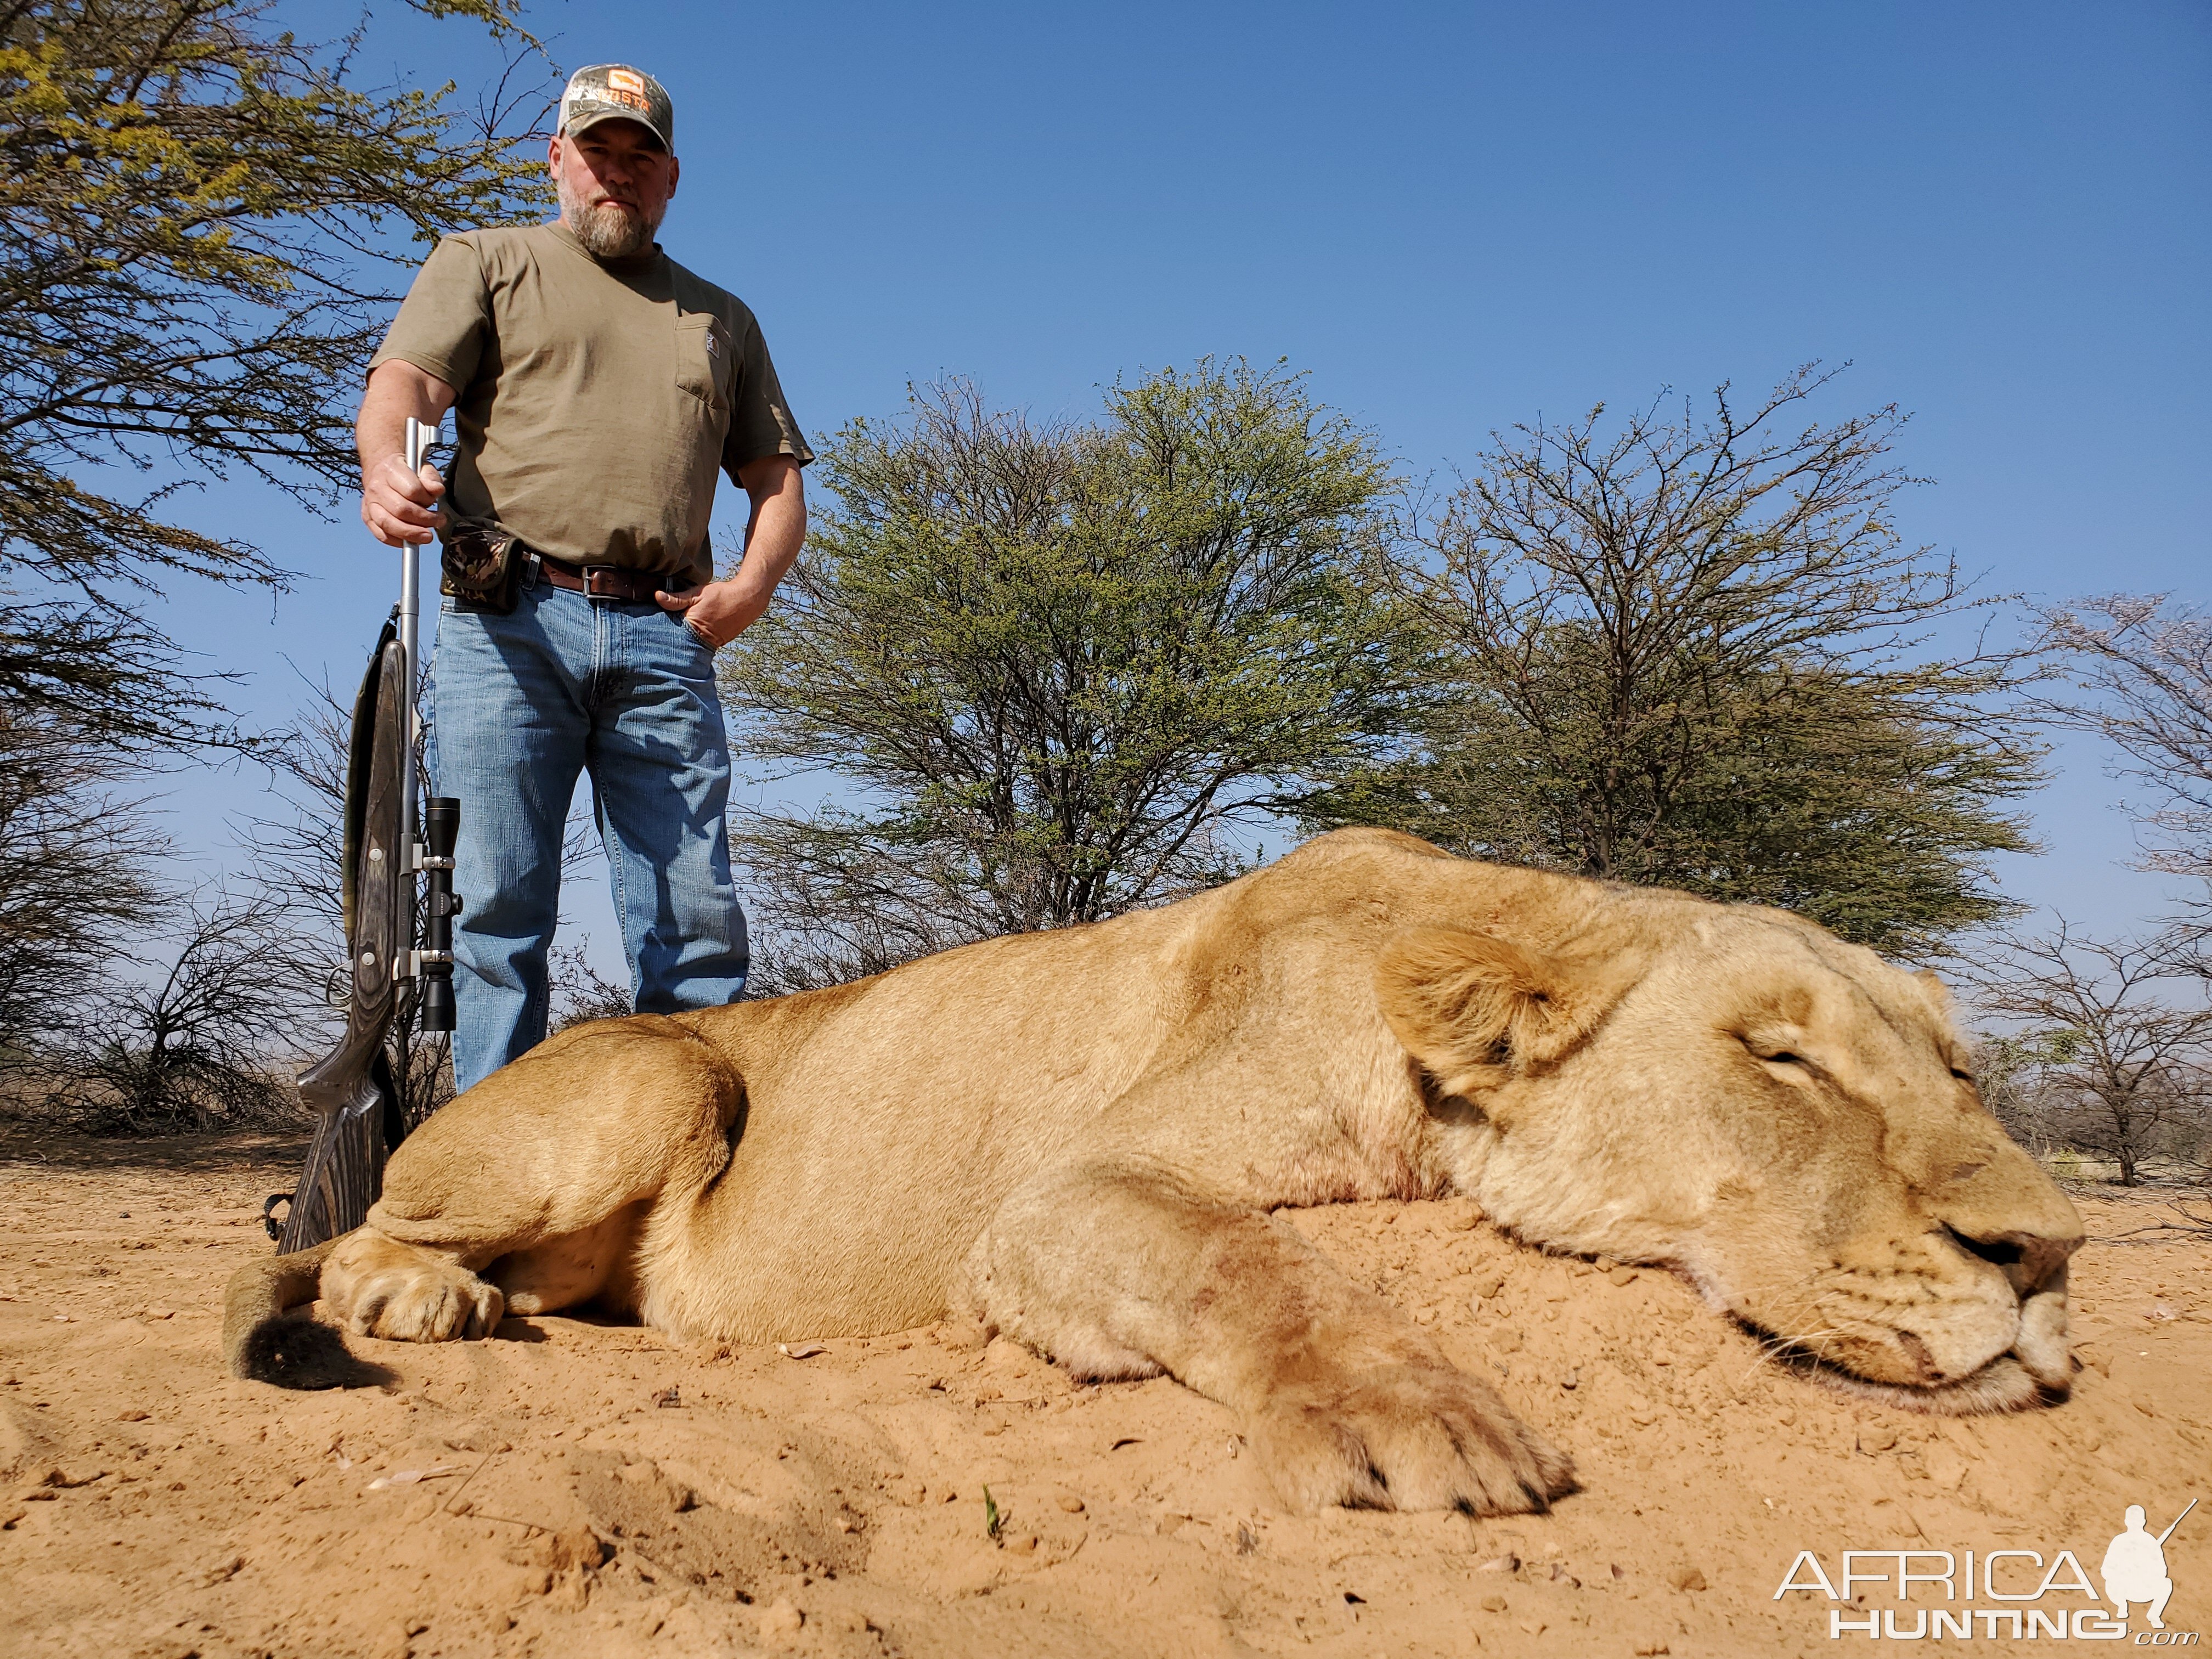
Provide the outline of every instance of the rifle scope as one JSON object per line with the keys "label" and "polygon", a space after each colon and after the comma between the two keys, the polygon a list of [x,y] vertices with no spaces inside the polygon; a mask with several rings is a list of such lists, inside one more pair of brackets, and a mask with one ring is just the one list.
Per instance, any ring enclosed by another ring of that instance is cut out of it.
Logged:
{"label": "rifle scope", "polygon": [[420,1029],[427,1032],[450,1032],[455,1029],[455,1006],[453,983],[453,917],[462,910],[462,898],[453,891],[453,857],[459,822],[460,801],[456,798],[430,797],[424,805],[424,853],[421,862],[428,881],[424,946],[418,956],[420,980]]}

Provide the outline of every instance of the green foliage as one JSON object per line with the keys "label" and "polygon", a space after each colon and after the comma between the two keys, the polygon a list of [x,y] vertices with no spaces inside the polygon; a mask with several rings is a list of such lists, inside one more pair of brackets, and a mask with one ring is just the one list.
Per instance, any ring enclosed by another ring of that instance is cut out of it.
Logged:
{"label": "green foliage", "polygon": [[903,426],[850,425],[828,449],[820,470],[834,494],[775,609],[729,653],[724,684],[741,720],[737,750],[799,771],[829,769],[866,791],[861,805],[739,823],[756,902],[787,944],[818,955],[783,961],[784,984],[867,971],[965,939],[1090,921],[1217,882],[1238,867],[1224,834],[1297,798],[1312,773],[1361,754],[1387,722],[1389,609],[1362,580],[1376,547],[1387,470],[1369,437],[1312,403],[1297,375],[1206,362],[1113,388],[1100,421],[1039,428],[957,386],[919,394]]}
{"label": "green foliage", "polygon": [[[279,588],[287,574],[260,549],[177,522],[175,491],[245,468],[311,500],[352,475],[349,421],[364,368],[416,243],[449,229],[517,216],[544,195],[535,168],[503,130],[517,103],[463,112],[444,89],[367,92],[348,83],[349,41],[324,51],[276,28],[267,0],[21,0],[0,9],[0,1066],[52,1079],[70,1106],[133,1127],[205,1122],[282,1106],[260,1065],[301,1000],[276,912],[265,902],[223,900],[185,919],[149,873],[164,848],[113,790],[129,746],[230,740],[216,682],[183,673],[178,646],[143,609],[178,577]],[[112,974],[133,932],[173,920],[175,963],[158,985],[125,984]],[[421,0],[420,9],[520,35],[501,0]],[[113,482],[159,466],[167,482],[139,490]]]}
{"label": "green foliage", "polygon": [[1466,854],[1788,907],[1882,951],[1924,952],[1954,930],[2002,914],[1986,857],[2029,846],[2020,822],[2002,809],[2038,782],[2037,753],[1985,705],[2004,683],[1997,664],[1929,656],[1923,630],[1972,606],[1948,567],[1899,542],[1889,508],[1905,478],[1886,459],[1899,420],[1892,410],[1787,435],[1773,428],[1822,382],[1801,370],[1743,420],[1721,392],[1711,420],[1668,422],[1650,410],[1602,434],[1600,411],[1567,428],[1535,426],[1504,439],[1396,559],[1395,582],[1420,629],[1407,644],[1422,658],[1406,746],[1388,762],[1352,769],[1305,809],[1310,824],[1389,823]]}
{"label": "green foliage", "polygon": [[1003,1530],[1005,1519],[988,1487],[985,1485],[983,1491],[987,1537],[994,1541],[1000,1540]]}
{"label": "green foliage", "polygon": [[[185,692],[161,634],[134,619],[130,607],[177,574],[277,586],[284,574],[261,550],[174,523],[161,488],[133,500],[88,479],[88,468],[168,464],[207,477],[241,466],[299,490],[351,475],[350,410],[404,263],[404,239],[516,216],[543,198],[542,182],[499,126],[510,110],[464,115],[444,89],[367,93],[348,85],[343,58],[273,29],[266,0],[30,0],[0,10],[0,703],[66,708],[131,737],[172,737],[177,718],[214,712],[207,695]],[[497,0],[436,0],[426,9],[512,27]]]}

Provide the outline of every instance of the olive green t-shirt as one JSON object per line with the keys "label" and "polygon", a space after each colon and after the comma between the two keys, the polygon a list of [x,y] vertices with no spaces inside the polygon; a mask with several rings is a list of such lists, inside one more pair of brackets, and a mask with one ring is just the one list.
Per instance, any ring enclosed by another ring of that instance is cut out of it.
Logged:
{"label": "olive green t-shirt", "polygon": [[460,515],[494,520],[538,551],[574,562],[616,565],[705,581],[713,576],[708,528],[717,477],[769,453],[813,459],[784,398],[757,323],[742,301],[690,272],[659,251],[603,261],[560,224],[466,232],[441,240],[421,270],[371,367],[401,358],[456,389],[457,454],[448,471],[448,503]]}

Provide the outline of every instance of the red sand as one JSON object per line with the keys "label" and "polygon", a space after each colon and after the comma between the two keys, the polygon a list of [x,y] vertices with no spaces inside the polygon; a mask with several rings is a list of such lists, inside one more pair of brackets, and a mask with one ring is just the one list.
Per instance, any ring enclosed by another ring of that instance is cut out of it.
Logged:
{"label": "red sand", "polygon": [[[1801,1549],[1836,1577],[1844,1549],[2072,1551],[2093,1576],[2130,1502],[2160,1528],[2193,1497],[2212,1496],[2212,1245],[2091,1243],[2075,1261],[2075,1330],[2087,1366],[2070,1404],[2005,1419],[1907,1418],[1781,1374],[1668,1276],[1540,1257],[1491,1231],[1465,1202],[1338,1206],[1293,1218],[1346,1269],[1401,1304],[1577,1459],[1585,1488],[1542,1518],[1277,1513],[1226,1412],[1167,1380],[1080,1389],[1024,1352],[950,1324],[785,1357],[773,1348],[678,1347],[651,1332],[561,1318],[508,1322],[494,1341],[431,1348],[355,1341],[392,1381],[343,1394],[290,1395],[224,1376],[216,1357],[221,1287],[234,1267],[266,1250],[258,1204],[296,1167],[291,1146],[250,1140],[106,1145],[17,1139],[0,1175],[6,1293],[0,1300],[0,1588],[7,1597],[0,1652],[141,1656],[825,1654],[843,1655],[1762,1655],[1858,1651],[1830,1641],[1829,1613],[1869,1616],[1817,1594],[1773,1595]],[[2212,1633],[2212,1502],[2169,1541],[2170,1629]],[[1924,1651],[2045,1652],[1999,1622]],[[2155,1218],[2142,1200],[2084,1200],[2093,1235]],[[1859,1603],[1877,1614],[1971,1605],[1858,1584]],[[1984,1610],[2086,1608],[2083,1595],[2056,1588],[2034,1602],[1972,1601]],[[2009,1558],[1997,1588],[2033,1590],[2033,1564]],[[987,1535],[986,1486],[1003,1525]]]}

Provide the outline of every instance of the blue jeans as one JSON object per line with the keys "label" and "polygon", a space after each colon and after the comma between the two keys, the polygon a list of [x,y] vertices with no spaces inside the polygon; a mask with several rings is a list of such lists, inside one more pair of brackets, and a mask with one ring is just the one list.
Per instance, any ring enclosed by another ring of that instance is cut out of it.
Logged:
{"label": "blue jeans", "polygon": [[741,994],[749,966],[744,920],[732,879],[726,822],[730,763],[710,650],[657,604],[590,599],[539,579],[522,590],[509,616],[442,604],[433,665],[427,766],[434,790],[463,802],[453,885],[465,903],[453,931],[458,1024],[452,1050],[457,1088],[466,1089],[544,1039],[549,1016],[547,953],[557,925],[562,835],[579,772],[590,772],[638,1011],[660,1013],[723,1005]]}

